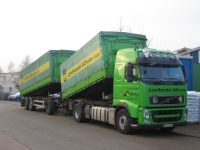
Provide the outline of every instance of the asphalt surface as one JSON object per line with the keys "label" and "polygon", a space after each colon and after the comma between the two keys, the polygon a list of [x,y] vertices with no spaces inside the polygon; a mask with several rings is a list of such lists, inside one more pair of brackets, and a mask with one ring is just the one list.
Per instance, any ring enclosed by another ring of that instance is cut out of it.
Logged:
{"label": "asphalt surface", "polygon": [[184,127],[177,128],[173,133],[162,133],[156,130],[140,130],[129,135],[125,135],[120,133],[111,126],[106,124],[92,121],[88,123],[79,123],[75,122],[71,116],[66,116],[60,113],[53,116],[49,116],[44,112],[42,110],[38,110],[34,112],[24,110],[17,102],[0,101],[0,150],[130,150],[191,150],[200,150],[200,125],[191,125]]}

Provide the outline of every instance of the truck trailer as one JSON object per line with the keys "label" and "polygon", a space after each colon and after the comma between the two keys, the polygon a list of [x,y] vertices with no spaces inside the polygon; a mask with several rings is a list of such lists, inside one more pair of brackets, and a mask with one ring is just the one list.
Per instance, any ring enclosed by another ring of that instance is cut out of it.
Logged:
{"label": "truck trailer", "polygon": [[[64,107],[66,110],[71,111],[74,117],[77,122],[84,122],[90,120],[90,119],[105,122],[115,126],[121,133],[129,133],[132,128],[142,128],[151,127],[158,128],[165,131],[172,131],[176,126],[185,125],[187,109],[186,111],[187,95],[186,97],[187,88],[185,78],[185,71],[183,66],[177,57],[172,52],[146,48],[146,36],[138,34],[119,32],[100,32],[81,48],[60,65],[60,74],[61,96],[59,100],[46,97],[40,98],[47,103],[46,107],[48,114],[54,114],[57,108]],[[27,103],[30,103],[30,99],[34,104],[35,99],[28,94]]]}
{"label": "truck trailer", "polygon": [[50,50],[20,72],[20,93],[24,98],[21,102],[21,106],[25,106],[25,108],[33,111],[37,107],[44,107],[48,113],[48,114],[52,114],[50,106],[52,107],[52,105],[55,107],[53,104],[50,105],[49,103],[58,103],[58,99],[54,99],[54,101],[50,101],[49,99],[51,94],[59,93],[61,89],[60,76],[60,65],[68,58],[74,53],[74,51],[68,50]]}

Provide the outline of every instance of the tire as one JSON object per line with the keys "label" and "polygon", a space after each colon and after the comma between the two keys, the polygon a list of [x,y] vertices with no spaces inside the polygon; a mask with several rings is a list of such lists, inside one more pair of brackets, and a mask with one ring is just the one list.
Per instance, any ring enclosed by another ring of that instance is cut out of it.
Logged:
{"label": "tire", "polygon": [[74,105],[73,112],[73,116],[76,121],[80,123],[85,121],[84,113],[83,109],[84,111],[83,105],[82,107],[81,103],[77,103]]}
{"label": "tire", "polygon": [[172,132],[175,128],[176,127],[171,127],[167,128],[160,128],[160,131],[164,133],[168,133]]}
{"label": "tire", "polygon": [[33,103],[34,102],[31,98],[29,101],[29,110],[34,111],[35,111],[35,107],[36,108]]}
{"label": "tire", "polygon": [[26,97],[25,102],[24,106],[25,104],[25,109],[28,110],[29,110],[29,99],[27,98]]}
{"label": "tire", "polygon": [[46,111],[48,115],[54,115],[54,114],[56,111],[56,103],[52,100],[48,100],[47,103],[46,107]]}
{"label": "tire", "polygon": [[128,134],[129,134],[131,130],[131,119],[129,114],[127,110],[126,109],[122,109],[118,111],[116,121],[116,126],[119,132],[120,131],[121,133]]}

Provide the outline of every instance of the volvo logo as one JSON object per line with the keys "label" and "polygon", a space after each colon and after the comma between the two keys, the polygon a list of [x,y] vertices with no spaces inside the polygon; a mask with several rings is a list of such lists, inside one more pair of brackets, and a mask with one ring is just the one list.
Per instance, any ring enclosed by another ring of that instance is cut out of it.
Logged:
{"label": "volvo logo", "polygon": [[152,100],[154,104],[157,104],[158,102],[158,97],[153,97]]}

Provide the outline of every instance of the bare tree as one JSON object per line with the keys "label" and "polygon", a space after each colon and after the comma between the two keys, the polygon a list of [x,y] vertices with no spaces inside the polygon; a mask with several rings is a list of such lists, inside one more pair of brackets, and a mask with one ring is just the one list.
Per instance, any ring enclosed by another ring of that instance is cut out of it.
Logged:
{"label": "bare tree", "polygon": [[124,30],[124,26],[122,24],[122,19],[124,18],[120,17],[119,30],[119,32],[122,32]]}
{"label": "bare tree", "polygon": [[120,17],[119,24],[119,25],[115,30],[115,31],[120,32],[132,32],[132,31],[131,27],[126,25],[126,27],[123,23],[123,17]]}
{"label": "bare tree", "polygon": [[31,59],[29,55],[26,55],[24,59],[21,63],[20,70],[22,70],[23,69],[31,63]]}
{"label": "bare tree", "polygon": [[151,44],[153,39],[151,38],[147,40],[146,43],[147,48],[149,48]]}
{"label": "bare tree", "polygon": [[14,72],[15,72],[15,66],[13,62],[11,61],[8,66],[7,71],[11,73]]}

